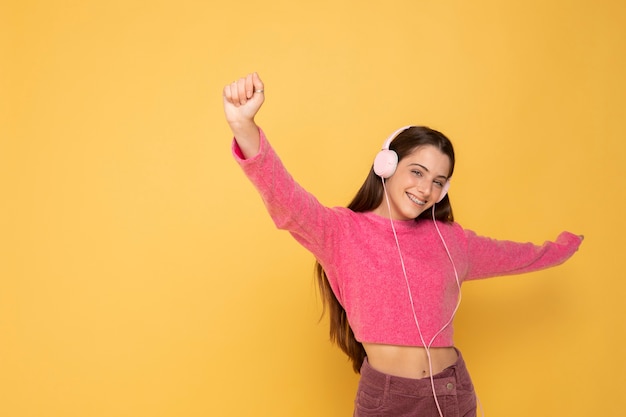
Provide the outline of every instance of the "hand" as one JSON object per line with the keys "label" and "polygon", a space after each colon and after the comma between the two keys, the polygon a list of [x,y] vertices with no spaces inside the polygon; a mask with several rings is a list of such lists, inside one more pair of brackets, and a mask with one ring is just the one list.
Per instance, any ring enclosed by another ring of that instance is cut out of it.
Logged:
{"label": "hand", "polygon": [[255,72],[237,80],[230,84],[225,86],[223,92],[223,103],[227,122],[231,125],[231,128],[241,125],[248,125],[254,122],[254,118],[264,101],[264,85],[257,73]]}

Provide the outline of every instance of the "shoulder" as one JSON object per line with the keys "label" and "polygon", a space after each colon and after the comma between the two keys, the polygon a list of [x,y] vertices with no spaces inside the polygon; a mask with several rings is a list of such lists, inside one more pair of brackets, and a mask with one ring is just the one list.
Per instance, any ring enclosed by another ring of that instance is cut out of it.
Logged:
{"label": "shoulder", "polygon": [[463,228],[459,223],[455,222],[450,222],[436,221],[435,224],[438,230],[445,233],[451,237],[456,239],[465,241],[473,236],[476,236],[476,233],[468,229]]}

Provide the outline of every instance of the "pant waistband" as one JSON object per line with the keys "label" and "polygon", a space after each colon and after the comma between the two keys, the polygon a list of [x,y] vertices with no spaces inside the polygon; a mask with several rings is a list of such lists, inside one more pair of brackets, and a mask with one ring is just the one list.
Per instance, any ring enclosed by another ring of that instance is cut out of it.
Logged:
{"label": "pant waistband", "polygon": [[[385,388],[390,391],[410,395],[432,395],[431,377],[417,379],[402,377],[387,374],[379,371],[371,367],[366,357],[361,368],[361,383]],[[465,363],[460,351],[456,349],[458,357],[455,363],[442,371],[431,376],[435,383],[435,390],[438,395],[456,395],[456,389],[457,383],[456,378],[457,372],[467,372],[465,368]]]}

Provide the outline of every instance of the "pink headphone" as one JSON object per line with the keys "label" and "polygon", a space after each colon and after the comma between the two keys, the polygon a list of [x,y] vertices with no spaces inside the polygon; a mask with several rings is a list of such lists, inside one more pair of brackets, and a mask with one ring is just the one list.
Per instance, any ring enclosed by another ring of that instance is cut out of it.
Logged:
{"label": "pink headphone", "polygon": [[[396,170],[398,162],[398,156],[396,152],[389,149],[391,143],[399,134],[414,126],[406,126],[397,130],[390,135],[384,143],[381,151],[379,151],[374,160],[374,172],[383,179],[386,179],[392,176]],[[440,196],[436,203],[441,202],[446,195],[450,187],[450,179],[444,185]]]}

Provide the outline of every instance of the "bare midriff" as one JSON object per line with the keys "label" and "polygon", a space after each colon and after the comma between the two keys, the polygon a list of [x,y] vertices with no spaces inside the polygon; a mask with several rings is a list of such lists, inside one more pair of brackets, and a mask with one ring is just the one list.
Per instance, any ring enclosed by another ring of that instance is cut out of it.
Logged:
{"label": "bare midriff", "polygon": [[[376,370],[391,375],[409,378],[417,379],[429,377],[431,373],[427,352],[425,347],[388,345],[382,344],[363,343],[368,359],[370,366]],[[434,375],[455,364],[458,358],[457,350],[453,347],[432,347],[429,349],[432,365],[432,374]]]}

